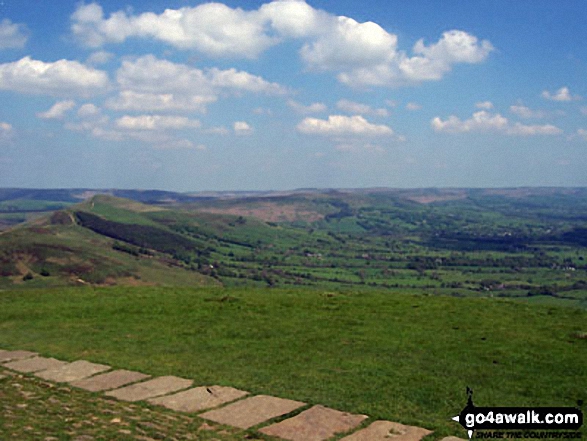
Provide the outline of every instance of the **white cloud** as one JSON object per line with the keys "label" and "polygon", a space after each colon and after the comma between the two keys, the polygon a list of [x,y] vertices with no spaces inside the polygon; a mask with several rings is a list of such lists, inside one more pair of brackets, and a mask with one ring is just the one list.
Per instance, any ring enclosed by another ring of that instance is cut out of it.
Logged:
{"label": "white cloud", "polygon": [[28,35],[29,33],[25,25],[13,23],[8,19],[3,19],[0,23],[0,49],[19,48],[24,47],[28,39]]}
{"label": "white cloud", "polygon": [[583,139],[583,140],[587,141],[587,130],[585,129],[578,129],[577,131],[577,135]]}
{"label": "white cloud", "polygon": [[106,43],[120,43],[130,37],[152,38],[182,49],[195,49],[212,56],[232,56],[250,58],[255,58],[262,52],[276,43],[277,39],[264,33],[264,18],[256,11],[247,12],[239,8],[233,9],[221,3],[208,3],[193,7],[186,7],[175,10],[167,9],[159,15],[149,12],[138,15],[131,15],[123,11],[115,12],[105,19],[102,7],[95,3],[86,5],[82,3],[71,17],[73,34],[86,45],[90,47],[99,47]]}
{"label": "white cloud", "polygon": [[62,119],[67,111],[72,109],[75,105],[75,101],[70,100],[61,101],[57,102],[48,110],[44,112],[37,113],[37,117],[44,119]]}
{"label": "white cloud", "polygon": [[526,125],[519,123],[511,124],[508,119],[499,114],[491,114],[486,111],[480,111],[474,113],[471,118],[463,121],[454,115],[445,120],[435,117],[431,122],[433,129],[438,132],[457,133],[480,132],[493,132],[511,135],[529,136],[534,135],[557,135],[562,133],[561,129],[552,125]]}
{"label": "white cloud", "polygon": [[432,120],[432,126],[436,132],[461,133],[475,131],[484,131],[497,130],[499,131],[507,128],[508,120],[499,114],[493,115],[485,111],[480,111],[473,114],[472,118],[464,121],[453,115],[444,121],[437,117]]}
{"label": "white cloud", "polygon": [[540,125],[525,125],[518,122],[512,126],[507,129],[507,134],[514,135],[528,136],[539,135],[558,135],[564,133],[561,129],[555,126],[550,124]]}
{"label": "white cloud", "polygon": [[106,106],[115,110],[162,111],[171,110],[191,110],[205,113],[208,104],[215,102],[220,92],[240,93],[244,92],[272,94],[281,94],[286,93],[286,89],[278,84],[269,82],[261,77],[242,71],[234,69],[222,70],[214,68],[206,71],[166,60],[161,60],[150,54],[133,60],[125,60],[117,72],[117,82],[122,90],[117,97],[107,100]]}
{"label": "white cloud", "polygon": [[533,110],[525,106],[521,105],[514,105],[510,106],[510,112],[511,112],[523,118],[542,118],[546,116],[544,111],[537,110]]}
{"label": "white cloud", "polygon": [[193,120],[186,117],[178,116],[145,115],[133,116],[126,115],[118,119],[117,119],[115,123],[118,128],[134,130],[158,130],[175,129],[198,128],[202,125],[199,120]]}
{"label": "white cloud", "polygon": [[117,110],[163,111],[168,110],[190,110],[206,113],[207,105],[216,101],[218,93],[223,90],[242,91],[257,93],[283,93],[285,89],[275,83],[269,83],[260,77],[233,69],[226,70],[212,69],[206,72],[184,65],[158,59],[151,54],[137,59],[124,61],[117,73],[117,80],[122,89],[118,97],[110,99],[106,102],[107,107]]}
{"label": "white cloud", "polygon": [[329,135],[352,135],[375,136],[384,136],[393,135],[393,130],[389,127],[385,125],[378,125],[370,123],[362,116],[353,116],[333,115],[328,117],[328,121],[314,118],[306,118],[298,124],[297,129],[301,132],[306,134]]}
{"label": "white cloud", "polygon": [[111,53],[106,51],[98,51],[93,53],[87,58],[86,63],[87,63],[91,65],[97,65],[104,64],[111,60],[114,56],[115,55]]}
{"label": "white cloud", "polygon": [[318,113],[323,112],[327,110],[327,106],[323,103],[313,103],[309,105],[304,105],[295,101],[291,99],[287,101],[288,106],[298,113],[303,114]]}
{"label": "white cloud", "polygon": [[212,86],[259,93],[274,94],[279,95],[288,93],[285,88],[276,83],[271,83],[258,76],[242,71],[238,71],[234,68],[226,70],[220,70],[216,68],[207,70],[206,75]]}
{"label": "white cloud", "polygon": [[406,109],[410,111],[415,111],[423,109],[421,108],[423,107],[419,104],[414,102],[410,102],[406,104]]}
{"label": "white cloud", "polygon": [[372,115],[377,116],[385,117],[389,115],[389,112],[384,108],[380,108],[374,109],[368,105],[359,103],[344,99],[337,101],[337,108],[343,111],[354,114]]}
{"label": "white cloud", "polygon": [[253,130],[247,122],[241,121],[236,121],[233,126],[234,132],[238,135],[246,135],[252,133]]}
{"label": "white cloud", "polygon": [[582,98],[576,94],[575,96],[571,95],[570,91],[568,87],[562,87],[555,92],[556,93],[551,93],[546,90],[542,92],[541,96],[546,99],[554,101],[565,102],[576,100],[580,100]]}
{"label": "white cloud", "polygon": [[256,58],[270,47],[290,39],[302,40],[300,55],[309,70],[337,72],[339,81],[352,86],[371,85],[387,86],[407,84],[440,79],[458,63],[473,64],[483,62],[494,48],[488,40],[480,41],[473,35],[457,30],[446,31],[437,42],[427,46],[420,39],[413,48],[413,57],[398,49],[398,37],[373,22],[360,23],[350,17],[338,16],[313,8],[302,0],[282,0],[266,3],[256,10],[246,11],[240,8],[231,8],[221,3],[208,3],[192,7],[165,10],[161,15],[149,12],[136,15],[126,11],[116,11],[106,18],[101,6],[95,3],[80,5],[71,17],[73,34],[87,46],[96,48],[108,43],[120,43],[131,37],[156,39],[181,49],[195,49],[212,57]]}
{"label": "white cloud", "polygon": [[217,101],[216,95],[189,95],[178,93],[143,93],[130,90],[122,90],[117,97],[106,100],[106,107],[115,110],[159,111],[181,110],[188,111],[196,111],[202,113],[206,113],[207,109],[207,105]]}
{"label": "white cloud", "polygon": [[301,57],[309,67],[318,70],[340,70],[370,67],[381,63],[390,61],[395,55],[397,43],[397,37],[387,32],[377,24],[372,22],[359,23],[351,18],[341,16],[332,18],[316,41],[304,45],[301,51]]}
{"label": "white cloud", "polygon": [[53,62],[45,62],[33,59],[27,56],[18,61],[0,64],[0,89],[36,94],[45,94],[58,96],[87,95],[102,91],[108,86],[108,77],[105,72],[88,67],[78,62],[63,59]]}
{"label": "white cloud", "polygon": [[581,107],[580,111],[582,114],[587,116],[587,107]]}
{"label": "white cloud", "polygon": [[453,64],[461,63],[476,64],[485,60],[494,49],[490,42],[486,40],[479,42],[478,38],[463,31],[453,30],[442,33],[442,38],[436,43],[426,47],[423,40],[419,40],[414,46],[413,51],[417,56],[405,58],[400,62],[400,71],[408,78],[415,81],[428,80],[437,80],[452,69]]}
{"label": "white cloud", "polygon": [[476,108],[485,110],[489,110],[493,109],[494,106],[492,102],[488,101],[485,101],[481,102],[477,102],[475,105]]}

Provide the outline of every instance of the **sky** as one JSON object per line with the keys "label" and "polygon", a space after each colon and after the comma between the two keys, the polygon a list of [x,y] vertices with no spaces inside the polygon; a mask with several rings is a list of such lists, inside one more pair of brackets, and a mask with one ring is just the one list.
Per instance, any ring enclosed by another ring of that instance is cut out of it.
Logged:
{"label": "sky", "polygon": [[323,0],[227,1],[214,3],[191,0],[74,1],[0,0],[0,187],[161,189],[181,192],[217,190],[279,190],[311,188],[587,186],[587,9],[583,0],[450,0],[439,2],[424,0]]}

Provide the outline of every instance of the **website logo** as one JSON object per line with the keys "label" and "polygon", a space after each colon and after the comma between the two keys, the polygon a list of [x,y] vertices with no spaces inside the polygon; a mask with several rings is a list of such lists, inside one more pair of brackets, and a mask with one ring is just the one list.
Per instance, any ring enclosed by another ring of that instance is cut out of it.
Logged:
{"label": "website logo", "polygon": [[[583,414],[580,409],[571,407],[478,407],[474,405],[472,396],[474,392],[467,386],[467,404],[461,412],[452,419],[460,424],[467,432],[471,440],[475,431],[489,430],[493,431],[491,438],[535,438],[542,439],[552,438],[581,439],[581,433],[577,432],[583,424]],[[563,436],[553,436],[552,430],[567,431]],[[504,431],[518,431],[514,434],[508,433]],[[483,436],[476,436],[476,438],[483,438]],[[504,436],[499,436],[500,432]]]}

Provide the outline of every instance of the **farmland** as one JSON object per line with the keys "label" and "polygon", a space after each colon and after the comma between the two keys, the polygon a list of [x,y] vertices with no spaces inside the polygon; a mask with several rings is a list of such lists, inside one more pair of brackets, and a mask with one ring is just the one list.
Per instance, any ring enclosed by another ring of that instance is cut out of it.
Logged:
{"label": "farmland", "polygon": [[[69,361],[80,358],[157,375],[175,375],[194,378],[200,383],[232,386],[260,394],[269,394],[434,429],[433,439],[463,433],[449,418],[465,404],[465,387],[473,387],[477,403],[488,406],[571,406],[586,399],[587,292],[587,191],[580,189],[442,190],[380,190],[302,191],[283,194],[195,195],[125,192],[126,198],[94,192],[81,202],[61,194],[64,205],[0,233],[0,348],[34,350]],[[20,210],[37,209],[37,204],[20,204]],[[38,200],[50,200],[46,194],[37,194]]]}

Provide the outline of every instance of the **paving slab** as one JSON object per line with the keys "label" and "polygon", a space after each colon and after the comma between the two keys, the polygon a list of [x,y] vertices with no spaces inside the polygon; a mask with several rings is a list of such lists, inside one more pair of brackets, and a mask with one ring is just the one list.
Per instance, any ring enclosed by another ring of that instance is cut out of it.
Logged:
{"label": "paving slab", "polygon": [[263,395],[258,395],[237,402],[199,415],[199,417],[222,424],[228,425],[243,429],[247,429],[273,418],[287,414],[305,405],[305,403],[286,399]]}
{"label": "paving slab", "polygon": [[143,382],[106,392],[106,395],[114,397],[121,400],[133,402],[168,394],[190,387],[194,381],[173,376],[162,376]]}
{"label": "paving slab", "polygon": [[320,405],[317,405],[293,417],[261,429],[260,432],[269,435],[293,441],[322,441],[331,438],[337,433],[346,432],[356,427],[368,417],[365,415],[356,415],[328,408]]}
{"label": "paving slab", "polygon": [[399,423],[387,421],[375,421],[366,428],[360,430],[355,433],[341,439],[341,441],[419,441],[426,436],[432,433],[432,431],[419,427],[403,425]]}
{"label": "paving slab", "polygon": [[20,350],[14,351],[4,351],[0,352],[0,363],[3,363],[33,357],[39,355],[35,352],[26,351]]}
{"label": "paving slab", "polygon": [[79,360],[60,367],[49,369],[39,372],[35,375],[46,380],[49,380],[57,382],[69,382],[83,379],[102,372],[109,370],[110,366],[92,363],[84,360]]}
{"label": "paving slab", "polygon": [[138,372],[125,370],[116,370],[114,371],[98,375],[88,378],[71,382],[70,385],[93,392],[98,392],[108,390],[115,389],[150,378],[152,376]]}
{"label": "paving slab", "polygon": [[215,386],[201,386],[171,395],[146,400],[152,404],[161,405],[172,410],[184,412],[196,412],[207,409],[210,409],[246,396],[248,392],[229,387]]}
{"label": "paving slab", "polygon": [[53,358],[37,357],[33,357],[15,361],[4,364],[4,367],[24,373],[32,373],[48,369],[59,367],[67,364],[66,362],[58,360]]}

